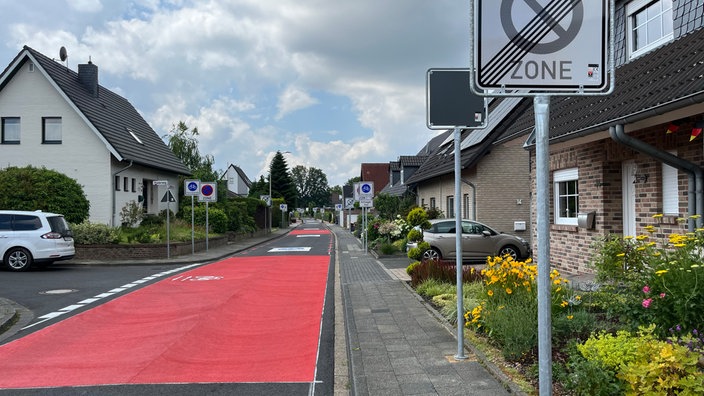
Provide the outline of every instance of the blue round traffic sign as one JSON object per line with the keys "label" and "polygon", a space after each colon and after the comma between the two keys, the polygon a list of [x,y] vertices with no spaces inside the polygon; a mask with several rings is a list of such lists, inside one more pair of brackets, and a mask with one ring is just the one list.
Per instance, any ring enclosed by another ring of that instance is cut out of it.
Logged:
{"label": "blue round traffic sign", "polygon": [[371,190],[371,185],[369,184],[362,184],[361,189],[363,193],[369,193]]}
{"label": "blue round traffic sign", "polygon": [[194,182],[189,182],[187,185],[187,189],[192,192],[193,192],[197,191],[198,187],[198,183]]}

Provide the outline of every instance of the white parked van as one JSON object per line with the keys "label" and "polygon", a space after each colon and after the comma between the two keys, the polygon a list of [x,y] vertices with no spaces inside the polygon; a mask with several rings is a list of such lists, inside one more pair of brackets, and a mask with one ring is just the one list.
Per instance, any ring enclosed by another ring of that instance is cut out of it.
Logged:
{"label": "white parked van", "polygon": [[20,211],[0,210],[0,262],[8,269],[12,271],[26,271],[35,263],[46,265],[59,260],[67,260],[73,258],[75,254],[74,241],[68,224],[62,215],[58,214],[39,211]]}

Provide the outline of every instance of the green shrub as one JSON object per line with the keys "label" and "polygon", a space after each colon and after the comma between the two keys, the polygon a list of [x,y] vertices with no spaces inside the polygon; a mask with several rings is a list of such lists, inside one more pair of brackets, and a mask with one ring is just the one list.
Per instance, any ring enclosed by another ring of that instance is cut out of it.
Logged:
{"label": "green shrub", "polygon": [[110,244],[114,243],[118,243],[120,238],[118,229],[109,226],[105,224],[91,223],[88,220],[79,224],[71,225],[71,229],[73,233],[74,243],[80,245]]}
{"label": "green shrub", "polygon": [[[220,234],[227,232],[228,222],[228,218],[224,211],[216,208],[208,208],[208,224],[212,232]],[[199,225],[205,227],[206,223],[206,210],[205,206],[201,206],[194,208],[194,222]]]}
{"label": "green shrub", "polygon": [[134,227],[140,223],[144,216],[144,209],[142,205],[133,200],[124,205],[121,209],[120,213],[121,225],[127,227]]}
{"label": "green shrub", "polygon": [[406,268],[406,272],[408,275],[412,275],[415,269],[421,263],[418,261],[414,261]]}
{"label": "green shrub", "polygon": [[421,229],[425,229],[430,228],[431,224],[428,220],[428,215],[423,208],[415,208],[411,210],[407,216],[406,221],[410,227],[420,227]]}
{"label": "green shrub", "polygon": [[[615,334],[601,333],[591,337],[582,344],[577,344],[577,349],[586,360],[595,363],[618,379],[626,394],[688,395],[704,394],[704,376],[698,366],[699,354],[689,351],[686,347],[657,339],[654,334],[655,326],[646,328],[642,328],[634,335],[626,331],[619,331]],[[576,373],[575,378],[585,376],[581,373]]]}
{"label": "green shrub", "polygon": [[445,294],[449,294],[456,293],[455,285],[432,278],[428,278],[416,286],[416,291],[419,295],[427,297],[432,299],[434,297],[438,295]]}
{"label": "green shrub", "polygon": [[161,227],[165,225],[165,218],[160,216],[154,215],[145,215],[140,223],[140,226],[143,227],[150,228]]}
{"label": "green shrub", "polygon": [[410,242],[419,242],[423,240],[423,235],[421,231],[417,229],[413,228],[408,233],[406,239]]}
{"label": "green shrub", "polygon": [[404,238],[405,239],[400,239],[392,242],[392,244],[395,248],[397,252],[404,252],[406,248],[406,239]]}
{"label": "green shrub", "polygon": [[391,255],[397,252],[398,248],[393,244],[391,243],[385,242],[380,245],[379,249],[382,254],[387,255]]}
{"label": "green shrub", "polygon": [[90,203],[86,197],[82,187],[76,180],[56,171],[43,168],[36,168],[31,166],[21,167],[10,167],[0,170],[0,208],[11,210],[25,210],[30,211],[39,210],[62,214],[69,223],[78,224],[89,218]]}
{"label": "green shrub", "polygon": [[430,249],[430,244],[426,242],[421,242],[417,244],[417,247],[409,249],[407,255],[410,259],[420,261],[422,258],[423,254],[425,251]]}

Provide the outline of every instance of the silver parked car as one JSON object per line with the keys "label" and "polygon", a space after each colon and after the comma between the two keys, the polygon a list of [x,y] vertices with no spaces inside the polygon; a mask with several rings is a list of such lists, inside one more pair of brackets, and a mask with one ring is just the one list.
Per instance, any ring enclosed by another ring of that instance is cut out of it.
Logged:
{"label": "silver parked car", "polygon": [[18,211],[0,210],[0,261],[8,269],[14,271],[26,271],[35,263],[43,265],[47,265],[55,261],[72,259],[75,254],[74,241],[68,224],[62,215],[58,214],[39,211]]}
{"label": "silver parked car", "polygon": [[[517,236],[500,233],[486,225],[478,222],[467,220],[462,220],[462,259],[469,261],[485,261],[488,256],[500,256],[509,255],[518,261],[531,257],[531,249],[527,241]],[[423,254],[423,259],[456,259],[456,235],[455,230],[456,224],[455,219],[430,219],[431,227],[423,231],[423,241],[430,243],[430,249]],[[418,244],[409,244],[408,247],[416,247]]]}

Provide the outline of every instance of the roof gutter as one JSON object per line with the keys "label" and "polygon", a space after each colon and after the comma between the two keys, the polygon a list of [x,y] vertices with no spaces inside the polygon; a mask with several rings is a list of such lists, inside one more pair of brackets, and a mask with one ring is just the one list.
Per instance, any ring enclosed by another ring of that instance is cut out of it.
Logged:
{"label": "roof gutter", "polygon": [[624,131],[623,124],[618,124],[609,128],[609,132],[612,139],[619,143],[658,160],[668,165],[676,168],[688,173],[688,187],[689,191],[688,198],[688,212],[690,216],[688,223],[688,229],[690,232],[694,231],[695,225],[695,221],[691,217],[692,214],[701,215],[696,220],[696,227],[700,229],[702,222],[701,216],[704,212],[704,172],[701,167],[693,163],[650,145],[640,140],[627,135]]}
{"label": "roof gutter", "polygon": [[[577,131],[560,136],[550,140],[551,143],[556,143],[584,136],[616,126],[634,123],[652,117],[665,114],[671,111],[677,110],[686,106],[700,104],[704,102],[704,91],[700,91],[675,100],[631,114],[614,119],[605,121]],[[535,146],[534,136],[536,131],[532,131],[523,147],[528,150]]]}

